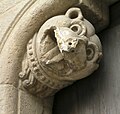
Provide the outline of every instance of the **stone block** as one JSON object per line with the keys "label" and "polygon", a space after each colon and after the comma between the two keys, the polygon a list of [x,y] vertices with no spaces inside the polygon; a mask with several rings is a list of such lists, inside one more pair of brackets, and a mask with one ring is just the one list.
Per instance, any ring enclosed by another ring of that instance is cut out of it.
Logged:
{"label": "stone block", "polygon": [[0,114],[17,114],[17,107],[18,97],[18,93],[17,95],[18,92],[16,88],[10,85],[4,84],[2,85],[0,85]]}
{"label": "stone block", "polygon": [[[19,106],[18,110],[18,114],[43,114],[41,113],[48,114],[52,114],[52,110],[50,109],[52,109],[53,97],[43,99],[36,97],[25,91],[19,90],[19,97],[18,108]],[[52,99],[52,103],[51,101]]]}

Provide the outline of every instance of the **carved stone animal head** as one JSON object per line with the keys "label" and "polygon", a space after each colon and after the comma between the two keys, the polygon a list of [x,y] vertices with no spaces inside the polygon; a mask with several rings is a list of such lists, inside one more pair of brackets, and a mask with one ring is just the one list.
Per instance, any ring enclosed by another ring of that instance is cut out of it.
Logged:
{"label": "carved stone animal head", "polygon": [[[38,87],[42,85],[48,89],[45,89],[41,88],[40,91],[42,91],[44,97],[48,96],[55,93],[57,91],[71,84],[75,81],[85,77],[89,75],[98,68],[100,59],[102,55],[102,49],[101,44],[99,39],[95,33],[95,30],[91,23],[89,22],[83,17],[81,12],[79,8],[70,8],[66,13],[65,15],[61,15],[51,18],[44,23],[41,27],[38,33],[35,34],[33,38],[29,41],[27,51],[27,58],[26,56],[28,63],[28,68],[29,76],[32,77],[32,78],[28,78],[33,82],[33,77],[39,82],[39,86],[34,88],[38,88],[34,90],[34,94],[39,88]],[[32,91],[33,92],[33,89],[29,89]]]}
{"label": "carved stone animal head", "polygon": [[43,65],[46,70],[51,74],[48,75],[50,75],[61,78],[64,80],[77,80],[87,76],[97,69],[99,65],[98,64],[99,59],[101,58],[102,52],[101,44],[99,39],[95,33],[95,30],[93,26],[87,20],[83,18],[82,14],[79,8],[70,8],[65,15],[57,16],[54,17],[45,22],[39,31],[37,39],[39,50],[39,60]]}

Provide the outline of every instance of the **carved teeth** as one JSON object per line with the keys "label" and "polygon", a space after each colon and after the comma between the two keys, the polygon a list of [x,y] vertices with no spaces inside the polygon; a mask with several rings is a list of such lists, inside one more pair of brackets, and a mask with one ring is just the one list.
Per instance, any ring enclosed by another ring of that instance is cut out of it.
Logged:
{"label": "carved teeth", "polygon": [[34,69],[35,72],[38,72],[39,70],[36,66]]}
{"label": "carved teeth", "polygon": [[31,51],[29,51],[29,55],[33,55],[33,52]]}
{"label": "carved teeth", "polygon": [[19,76],[21,79],[25,77],[25,73],[21,72],[20,71]]}
{"label": "carved teeth", "polygon": [[31,62],[35,61],[35,58],[30,58]]}

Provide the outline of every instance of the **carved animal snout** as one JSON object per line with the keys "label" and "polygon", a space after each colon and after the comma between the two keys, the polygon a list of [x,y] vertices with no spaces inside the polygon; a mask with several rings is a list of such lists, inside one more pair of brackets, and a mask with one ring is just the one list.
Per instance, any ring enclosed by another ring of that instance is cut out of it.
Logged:
{"label": "carved animal snout", "polygon": [[73,31],[69,28],[65,27],[58,27],[56,28],[58,29],[54,30],[55,34],[55,38],[57,39],[57,42],[59,49],[62,54],[63,51],[68,52],[70,52],[74,50],[77,46],[80,40],[81,41],[83,42],[87,40],[83,40],[86,38],[84,37],[80,37],[77,33]]}

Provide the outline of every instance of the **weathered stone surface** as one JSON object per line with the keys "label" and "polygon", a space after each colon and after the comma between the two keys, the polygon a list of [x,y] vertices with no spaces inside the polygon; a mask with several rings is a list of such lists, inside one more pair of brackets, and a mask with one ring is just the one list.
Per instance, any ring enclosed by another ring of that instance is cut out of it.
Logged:
{"label": "weathered stone surface", "polygon": [[18,96],[18,90],[14,87],[12,85],[2,84],[4,85],[0,85],[0,114],[17,114],[17,110]]}
{"label": "weathered stone surface", "polygon": [[44,111],[44,114],[52,114],[53,97],[51,98],[41,99],[30,94],[24,91],[20,90],[19,93],[19,97],[18,110],[18,114],[34,114],[32,113],[37,114],[42,114]]}
{"label": "weathered stone surface", "polygon": [[[28,2],[32,4],[27,3],[27,0],[20,1],[20,3],[18,4],[19,1],[15,0],[10,2],[9,0],[2,0],[0,5],[1,10],[0,19],[1,30],[0,35],[0,61],[0,84],[4,84],[11,85],[15,86],[17,89],[18,85],[18,75],[21,69],[21,64],[25,50],[26,45],[28,41],[43,23],[46,20],[50,17],[65,11],[68,8],[77,3],[77,0],[71,0],[71,2],[58,0],[52,1],[54,0],[43,0],[45,1],[37,0],[29,0]],[[4,95],[5,100],[3,101],[2,99],[1,103],[0,112],[2,114],[17,114],[17,107],[18,99],[16,99],[17,95],[17,94],[14,90],[11,94],[13,95],[13,99],[8,99],[10,94],[9,92],[8,92],[1,94],[0,92],[0,98],[3,98]],[[29,100],[29,102],[36,103],[31,100],[35,101],[34,97]],[[5,90],[2,85],[1,89]],[[26,114],[22,111],[18,113],[21,113]],[[21,14],[21,11],[25,8],[25,9]],[[24,93],[25,97],[28,93]],[[8,14],[7,11],[12,11]],[[48,12],[51,10],[51,13]],[[28,105],[28,102],[25,104]],[[34,113],[36,112],[32,112],[30,113]],[[59,7],[58,5],[59,2]],[[4,16],[3,14],[4,11]],[[7,30],[7,35],[6,33]],[[24,6],[25,3],[25,7]]]}
{"label": "weathered stone surface", "polygon": [[[95,28],[91,25],[94,24],[96,29],[98,31],[104,28],[108,23],[108,7],[105,7],[105,4],[99,2],[94,0],[91,1],[87,0],[69,0],[71,1],[63,0],[16,0],[12,1],[8,0],[2,0],[0,3],[0,79],[1,89],[2,93],[0,97],[1,99],[5,94],[5,99],[1,100],[0,113],[7,114],[25,114],[32,113],[50,114],[52,109],[52,104],[53,100],[46,99],[38,98],[34,96],[30,95],[30,93],[40,97],[47,97],[52,95],[59,90],[71,84],[75,81],[79,79],[83,78],[87,76],[97,69],[99,65],[99,59],[102,53],[101,44],[98,37],[95,33]],[[37,56],[38,61],[36,60],[34,61],[31,55],[31,52],[33,55],[34,51]],[[18,74],[22,69],[21,80],[21,84],[19,83]],[[20,87],[19,94],[17,89],[19,85],[23,85]],[[84,17],[88,19],[93,24],[90,24]],[[80,7],[84,15],[83,17],[81,12],[79,8]],[[39,69],[36,65],[42,64]],[[78,8],[68,9],[76,6]],[[24,88],[29,92],[31,93],[26,92]],[[23,59],[23,65],[21,64]],[[43,77],[41,79],[41,73]],[[50,33],[52,29],[52,33],[48,34]],[[68,11],[65,15],[65,13],[68,10]],[[34,41],[29,40],[33,39]],[[13,95],[13,98],[10,97]],[[59,15],[55,17],[55,15]],[[33,46],[34,48],[30,47]]]}
{"label": "weathered stone surface", "polygon": [[[29,8],[35,1],[36,0],[29,1],[31,0],[12,0],[14,1],[2,0],[4,1],[0,2],[0,32],[1,36],[0,39],[0,43],[1,47],[3,46],[7,39],[7,38],[11,32],[14,28],[14,27],[20,19],[23,14],[24,16],[24,14],[28,7]],[[11,11],[13,14],[14,15],[11,15]]]}
{"label": "weathered stone surface", "polygon": [[[4,41],[1,43],[0,48],[1,52],[0,53],[0,64],[1,78],[0,83],[7,83],[12,84],[17,87],[18,83],[18,79],[17,75],[19,74],[21,67],[21,61],[22,61],[25,50],[26,45],[28,41],[46,19],[50,17],[56,15],[54,14],[60,13],[64,11],[69,7],[78,2],[76,1],[78,0],[71,0],[71,2],[63,1],[56,0],[56,1],[49,0],[49,3],[48,0],[40,1],[42,0],[37,0],[34,4],[34,1],[28,11],[27,9],[24,14],[24,15],[21,16],[19,20],[13,28],[11,32],[10,29],[11,31],[10,27],[14,25],[13,24],[8,26],[6,24],[6,29],[10,32],[8,36],[7,36],[6,43]],[[8,18],[10,18],[11,16],[6,15],[6,17],[2,19],[1,23]],[[5,38],[4,36],[6,36],[8,34],[5,34],[0,36],[3,41],[2,36],[4,39]],[[16,12],[12,12],[12,15],[16,14],[14,13]],[[51,10],[51,13],[49,13],[49,10]],[[59,6],[57,5],[59,2]],[[12,18],[11,19],[11,21],[13,21]],[[18,16],[20,16],[19,13]],[[22,3],[21,5],[23,6]],[[15,19],[14,21],[16,21]],[[55,9],[57,10],[54,10]]]}
{"label": "weathered stone surface", "polygon": [[[37,102],[41,108],[41,114],[51,114],[53,98],[49,103],[49,97],[54,95],[56,92],[65,87],[72,84],[74,82],[89,75],[98,68],[100,59],[102,55],[102,47],[99,39],[95,33],[95,30],[91,23],[89,22],[85,19],[84,18],[80,9],[74,7],[74,8],[67,9],[69,10],[64,14],[66,15],[59,15],[51,18],[46,21],[40,28],[38,32],[36,32],[32,39],[31,38],[27,45],[27,50],[24,56],[23,62],[22,65],[22,71],[19,76],[21,80],[20,88],[25,91],[25,90],[38,97],[40,97],[40,103]],[[28,93],[21,92],[23,93],[18,95],[20,95],[20,98],[21,102],[19,105],[21,106],[20,111],[21,114],[23,113],[28,113],[30,105],[29,102],[35,104],[36,99],[35,101],[34,97],[30,97]],[[27,102],[22,102],[22,99],[27,96],[29,96]],[[28,108],[26,112],[25,112],[24,108],[21,108],[26,104],[28,104]],[[34,110],[29,111],[32,113],[37,108],[33,107]]]}
{"label": "weathered stone surface", "polygon": [[41,27],[38,33],[35,33],[35,34],[32,39],[28,42],[27,47],[27,51],[25,54],[23,61],[22,67],[22,71],[20,74],[20,79],[22,80],[23,86],[24,87],[33,94],[38,96],[41,97],[47,97],[53,95],[58,91],[63,88],[69,85],[70,85],[77,80],[81,79],[89,75],[98,68],[99,64],[99,61],[102,55],[102,47],[100,42],[99,39],[95,33],[94,26],[85,19],[84,18],[80,9],[78,8],[69,8],[65,15],[59,15],[51,18],[46,21]]}

